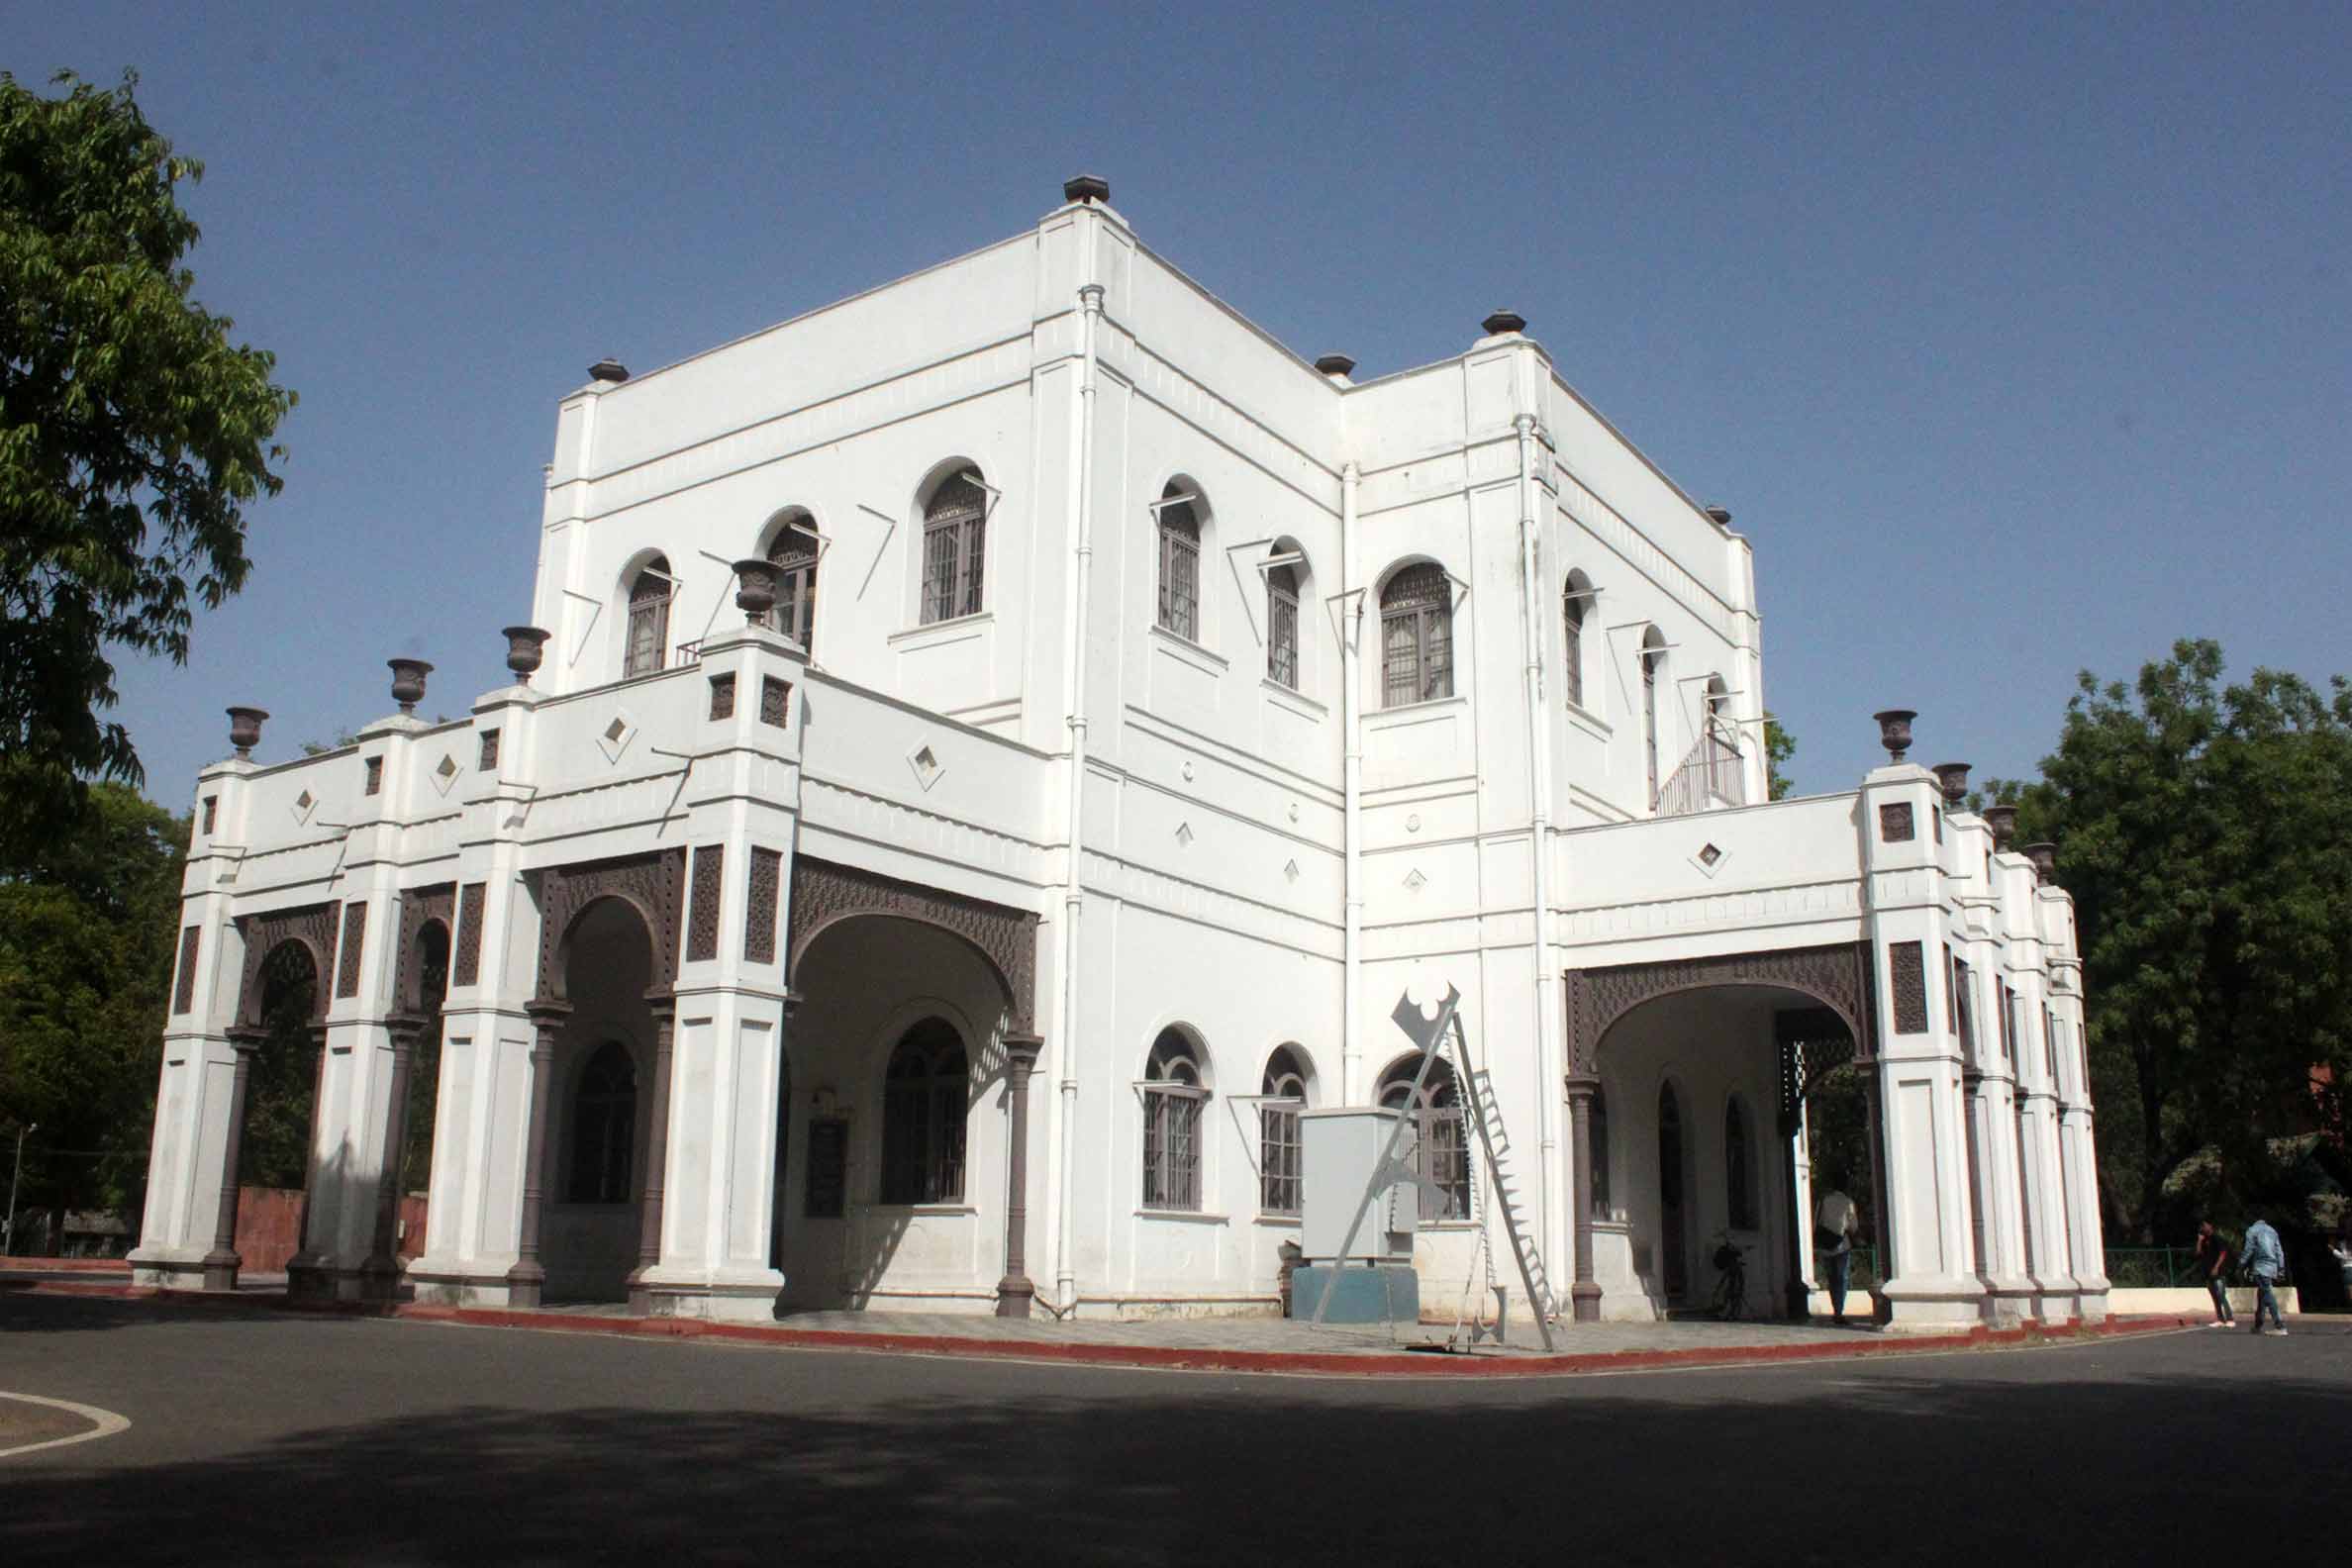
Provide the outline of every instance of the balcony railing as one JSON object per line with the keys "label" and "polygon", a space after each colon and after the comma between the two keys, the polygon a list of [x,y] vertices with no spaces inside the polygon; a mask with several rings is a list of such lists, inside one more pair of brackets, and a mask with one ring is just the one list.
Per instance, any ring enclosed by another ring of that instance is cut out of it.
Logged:
{"label": "balcony railing", "polygon": [[1660,788],[1655,814],[1662,817],[1693,814],[1720,806],[1741,806],[1747,804],[1744,756],[1731,731],[1711,721],[1706,734]]}

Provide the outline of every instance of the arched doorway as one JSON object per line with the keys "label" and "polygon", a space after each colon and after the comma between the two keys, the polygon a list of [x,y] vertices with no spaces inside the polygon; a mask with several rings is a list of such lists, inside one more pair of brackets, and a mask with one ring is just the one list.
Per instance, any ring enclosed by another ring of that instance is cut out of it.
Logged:
{"label": "arched doorway", "polygon": [[549,1061],[548,1123],[541,1172],[540,1265],[545,1271],[540,1300],[545,1304],[617,1302],[629,1299],[631,1276],[641,1260],[644,1206],[661,1178],[652,1165],[656,1024],[652,984],[657,966],[654,931],[633,900],[607,895],[590,900],[569,925],[558,955],[561,995],[571,1008]]}

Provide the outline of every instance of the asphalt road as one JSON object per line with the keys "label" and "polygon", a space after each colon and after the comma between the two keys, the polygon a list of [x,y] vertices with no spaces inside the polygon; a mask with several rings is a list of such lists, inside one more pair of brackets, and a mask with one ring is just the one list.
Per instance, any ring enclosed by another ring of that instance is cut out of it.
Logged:
{"label": "asphalt road", "polygon": [[2287,1340],[2208,1330],[2020,1351],[1534,1381],[1364,1381],[1146,1372],[728,1346],[16,1295],[0,1298],[0,1389],[96,1405],[132,1419],[121,1434],[0,1461],[0,1562],[368,1563],[1118,1561],[1123,1564],[1358,1560],[1417,1564],[1784,1562],[2186,1561],[2341,1554],[2352,1407],[2352,1320],[2302,1319]]}

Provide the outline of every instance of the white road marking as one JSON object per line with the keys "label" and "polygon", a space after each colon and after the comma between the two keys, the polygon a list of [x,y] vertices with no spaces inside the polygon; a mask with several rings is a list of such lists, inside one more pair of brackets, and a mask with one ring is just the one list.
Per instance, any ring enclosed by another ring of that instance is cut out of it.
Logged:
{"label": "white road marking", "polygon": [[127,1417],[96,1407],[65,1400],[0,1390],[0,1399],[63,1410],[95,1422],[93,1430],[0,1449],[0,1460],[44,1449],[73,1444],[113,1435],[129,1428],[132,1423]]}

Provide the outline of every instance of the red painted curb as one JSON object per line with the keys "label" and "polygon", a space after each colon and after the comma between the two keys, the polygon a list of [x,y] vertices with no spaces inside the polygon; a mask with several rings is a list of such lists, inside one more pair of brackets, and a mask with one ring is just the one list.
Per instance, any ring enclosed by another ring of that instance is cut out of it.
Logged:
{"label": "red painted curb", "polygon": [[32,1281],[11,1288],[28,1293],[158,1300],[217,1309],[284,1310],[397,1318],[465,1325],[670,1339],[706,1338],[795,1348],[944,1356],[1151,1369],[1363,1376],[1485,1377],[1558,1376],[1679,1367],[1759,1365],[2071,1342],[2196,1326],[2187,1317],[2111,1318],[2098,1324],[2029,1325],[1998,1330],[1975,1326],[1953,1333],[1858,1337],[1777,1345],[1640,1350],[1508,1357],[1417,1352],[1306,1352],[1226,1348],[1040,1342],[948,1335],[808,1329],[675,1318],[622,1318],[555,1311],[352,1303],[293,1304],[278,1296],[224,1297],[218,1294],[73,1281]]}

